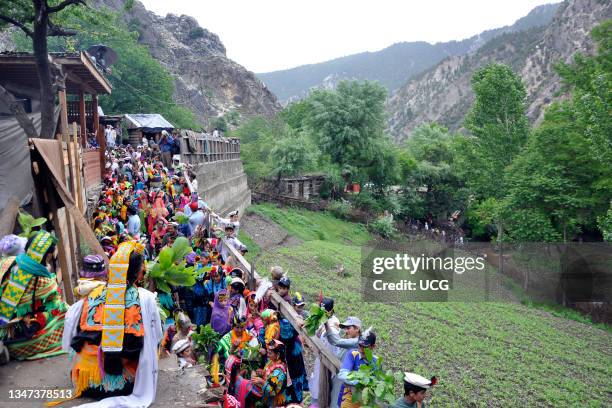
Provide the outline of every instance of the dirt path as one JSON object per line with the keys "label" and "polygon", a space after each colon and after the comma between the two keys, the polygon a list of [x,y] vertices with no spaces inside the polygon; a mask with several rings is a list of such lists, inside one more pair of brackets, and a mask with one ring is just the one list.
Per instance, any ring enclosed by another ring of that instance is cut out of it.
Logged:
{"label": "dirt path", "polygon": [[[19,389],[72,389],[69,377],[70,363],[68,355],[61,355],[55,357],[32,361],[13,361],[6,365],[0,367],[0,407],[43,407],[45,400],[11,400],[9,391]],[[183,371],[179,370],[175,357],[160,359],[157,395],[156,400],[152,407],[184,407],[199,400],[197,392],[203,387],[204,378],[197,368],[187,369]],[[95,400],[84,398],[80,398],[60,405],[60,407],[72,407]]]}
{"label": "dirt path", "polygon": [[283,247],[297,245],[301,243],[299,239],[289,234],[279,226],[273,222],[257,214],[246,214],[241,221],[241,230],[249,235],[262,250],[255,259],[256,260],[266,252],[279,247]]}

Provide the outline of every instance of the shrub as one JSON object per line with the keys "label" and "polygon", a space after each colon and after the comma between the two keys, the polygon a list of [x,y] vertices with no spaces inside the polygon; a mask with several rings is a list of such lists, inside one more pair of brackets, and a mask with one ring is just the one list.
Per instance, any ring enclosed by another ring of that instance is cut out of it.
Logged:
{"label": "shrub", "polygon": [[385,238],[390,238],[395,235],[397,231],[394,223],[392,217],[382,217],[368,224],[368,229],[372,232],[377,234]]}
{"label": "shrub", "polygon": [[361,193],[351,196],[351,200],[354,207],[377,214],[383,213],[384,209],[384,204],[379,201],[371,192],[367,191],[361,191]]}
{"label": "shrub", "polygon": [[337,218],[345,220],[349,219],[352,211],[352,206],[350,202],[343,200],[337,201],[331,201],[327,208],[329,212]]}
{"label": "shrub", "polygon": [[204,29],[200,27],[196,27],[189,32],[189,39],[193,40],[203,37],[205,33]]}

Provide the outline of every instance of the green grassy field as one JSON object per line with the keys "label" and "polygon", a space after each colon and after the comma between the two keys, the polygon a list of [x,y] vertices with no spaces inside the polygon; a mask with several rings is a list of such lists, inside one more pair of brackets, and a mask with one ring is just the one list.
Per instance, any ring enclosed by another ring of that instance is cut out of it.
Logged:
{"label": "green grassy field", "polygon": [[[441,382],[432,391],[428,401],[432,406],[473,407],[612,407],[612,333],[594,326],[555,316],[546,311],[528,307],[516,302],[493,303],[423,302],[392,304],[363,302],[360,292],[360,270],[361,246],[372,238],[362,225],[340,221],[328,214],[291,209],[281,209],[268,205],[257,205],[249,209],[275,222],[303,241],[300,245],[280,248],[261,254],[259,261],[260,271],[278,263],[287,270],[293,282],[292,289],[303,293],[309,301],[316,298],[321,288],[326,296],[335,297],[337,314],[341,319],[349,315],[360,316],[365,325],[374,325],[379,341],[376,353],[383,357],[385,367],[397,371],[412,371],[428,376],[436,374]],[[344,265],[347,276],[340,278],[334,269],[339,263]]]}

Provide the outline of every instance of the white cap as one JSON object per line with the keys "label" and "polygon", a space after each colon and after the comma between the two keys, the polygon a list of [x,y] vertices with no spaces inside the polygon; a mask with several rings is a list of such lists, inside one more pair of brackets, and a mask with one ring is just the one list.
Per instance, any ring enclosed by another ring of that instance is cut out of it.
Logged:
{"label": "white cap", "polygon": [[189,347],[189,340],[187,339],[182,339],[180,340],[179,340],[174,344],[172,348],[172,352],[177,354],[180,353],[185,350]]}
{"label": "white cap", "polygon": [[436,384],[434,383],[436,382],[432,382],[432,379],[426,379],[426,378],[414,373],[410,373],[406,372],[404,374],[404,381],[415,386],[425,389],[427,389]]}
{"label": "white cap", "polygon": [[241,279],[237,277],[233,277],[235,278],[232,278],[230,285],[233,285],[235,283],[239,283],[243,285],[244,285],[244,281]]}

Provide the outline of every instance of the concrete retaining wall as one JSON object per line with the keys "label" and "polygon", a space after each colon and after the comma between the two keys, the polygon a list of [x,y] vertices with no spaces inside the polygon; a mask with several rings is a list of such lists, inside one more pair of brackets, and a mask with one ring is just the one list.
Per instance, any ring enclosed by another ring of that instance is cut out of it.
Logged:
{"label": "concrete retaining wall", "polygon": [[233,210],[238,209],[242,215],[244,209],[250,205],[251,201],[251,193],[247,183],[247,177],[244,172],[241,160],[237,159],[233,159],[200,164],[194,169],[198,183],[198,192],[213,210],[223,216],[226,216],[228,212]]}

